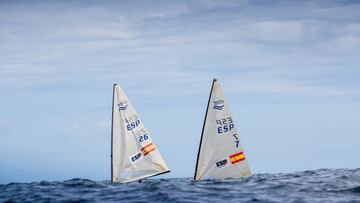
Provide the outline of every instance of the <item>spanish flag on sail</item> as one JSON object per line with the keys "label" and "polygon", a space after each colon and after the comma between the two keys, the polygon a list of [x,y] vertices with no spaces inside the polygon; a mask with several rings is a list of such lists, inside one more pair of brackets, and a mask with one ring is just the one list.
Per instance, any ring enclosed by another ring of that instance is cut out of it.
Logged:
{"label": "spanish flag on sail", "polygon": [[239,153],[234,154],[230,156],[230,160],[232,164],[238,163],[239,162],[245,160],[245,156],[243,152],[239,152]]}
{"label": "spanish flag on sail", "polygon": [[156,149],[155,145],[152,143],[149,144],[141,148],[142,153],[143,151],[144,156],[145,156]]}

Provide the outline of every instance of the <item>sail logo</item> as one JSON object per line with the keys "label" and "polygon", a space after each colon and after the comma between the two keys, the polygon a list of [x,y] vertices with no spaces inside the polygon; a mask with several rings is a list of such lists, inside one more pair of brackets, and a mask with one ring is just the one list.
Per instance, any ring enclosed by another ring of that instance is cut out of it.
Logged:
{"label": "sail logo", "polygon": [[126,110],[128,106],[128,105],[127,101],[122,101],[118,104],[119,110],[117,111]]}
{"label": "sail logo", "polygon": [[216,167],[219,168],[225,167],[228,163],[227,159],[223,159],[223,160],[216,162]]}
{"label": "sail logo", "polygon": [[142,157],[142,156],[141,152],[139,152],[131,156],[130,157],[131,162],[135,162],[141,159]]}
{"label": "sail logo", "polygon": [[224,106],[224,100],[216,100],[218,101],[214,101],[213,100],[214,104],[213,108],[217,110],[222,110]]}

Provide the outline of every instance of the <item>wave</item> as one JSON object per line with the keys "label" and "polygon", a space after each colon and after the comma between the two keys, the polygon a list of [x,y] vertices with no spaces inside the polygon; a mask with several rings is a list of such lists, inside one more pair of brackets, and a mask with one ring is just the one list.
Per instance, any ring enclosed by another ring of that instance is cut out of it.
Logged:
{"label": "wave", "polygon": [[140,183],[136,182],[121,184],[108,181],[95,181],[76,178],[64,181],[46,181],[27,183],[12,183],[0,185],[0,201],[5,202],[106,202],[199,202],[317,202],[360,202],[360,169],[320,169],[291,173],[271,173],[255,174],[249,177],[237,179],[209,180],[195,181],[190,178],[154,179],[149,179]]}

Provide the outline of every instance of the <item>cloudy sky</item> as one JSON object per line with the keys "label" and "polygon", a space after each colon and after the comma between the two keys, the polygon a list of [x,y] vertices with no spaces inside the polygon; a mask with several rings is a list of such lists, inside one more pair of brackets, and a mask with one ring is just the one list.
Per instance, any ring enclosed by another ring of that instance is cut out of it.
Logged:
{"label": "cloudy sky", "polygon": [[321,168],[360,168],[358,158],[360,151],[360,3],[356,1],[320,1],[200,0],[177,1],[159,0],[119,1],[48,1],[2,0],[0,7],[0,183],[81,178],[96,180],[110,180],[110,133],[112,85],[118,82],[127,93],[172,171],[161,177],[192,177],[194,170],[197,150],[211,82],[214,77],[219,78],[229,102],[253,173],[288,172]]}

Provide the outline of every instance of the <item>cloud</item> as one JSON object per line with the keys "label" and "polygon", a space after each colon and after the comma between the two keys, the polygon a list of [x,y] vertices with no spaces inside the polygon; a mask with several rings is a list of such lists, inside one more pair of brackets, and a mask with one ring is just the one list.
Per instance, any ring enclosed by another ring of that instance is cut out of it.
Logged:
{"label": "cloud", "polygon": [[328,97],[347,96],[357,94],[354,91],[344,88],[328,85],[322,85],[318,83],[303,83],[295,81],[289,80],[286,72],[273,72],[269,73],[265,71],[265,72],[250,73],[244,74],[234,77],[237,80],[233,79],[227,81],[227,91],[231,93],[242,94],[256,93],[259,94],[277,94],[275,95],[286,94],[294,96],[300,95],[311,97]]}
{"label": "cloud", "polygon": [[[340,92],[355,93],[350,87],[329,86],[315,82],[310,83],[295,77],[310,75],[313,70],[328,71],[335,68],[341,73],[342,65],[359,64],[358,54],[360,40],[358,4],[342,4],[335,1],[325,2],[275,2],[271,4],[253,1],[157,1],[156,3],[147,1],[133,2],[123,2],[111,1],[107,4],[100,4],[95,1],[85,4],[80,1],[68,2],[49,2],[37,1],[30,5],[24,2],[19,4],[2,3],[0,18],[0,36],[2,43],[0,50],[0,88],[22,88],[80,81],[103,84],[107,81],[125,81],[134,87],[139,81],[150,90],[159,88],[168,94],[170,90],[164,83],[175,84],[174,80],[184,83],[197,85],[219,75],[226,80],[231,80],[235,76],[239,76],[237,86],[247,86],[249,92],[286,92],[291,91],[303,94],[308,89],[318,89],[322,92],[330,92],[325,95],[336,95]],[[266,78],[272,78],[271,71],[286,73],[281,80],[277,79],[260,80],[263,76],[256,77],[250,76],[251,81],[241,75],[267,74]],[[191,94],[197,93],[195,89],[187,92]]]}
{"label": "cloud", "polygon": [[99,120],[94,123],[87,123],[75,122],[70,125],[64,132],[65,135],[72,136],[88,137],[90,136],[103,135],[106,130],[106,132],[110,129],[111,123],[111,121],[107,120]]}

